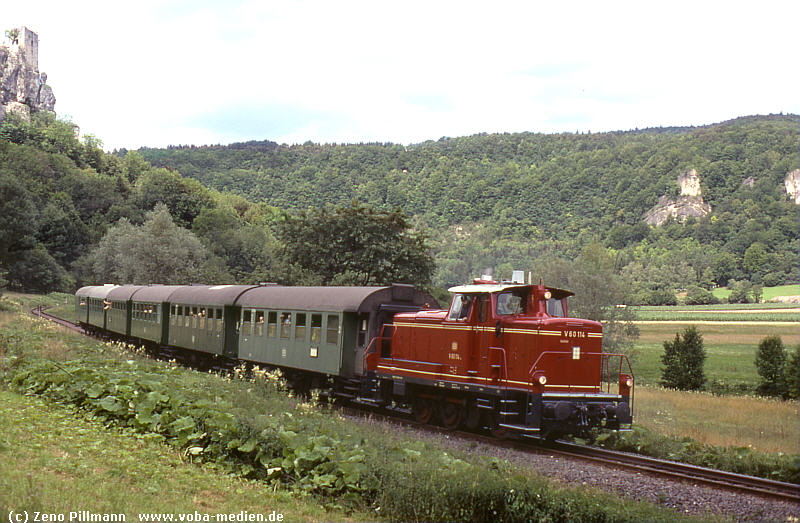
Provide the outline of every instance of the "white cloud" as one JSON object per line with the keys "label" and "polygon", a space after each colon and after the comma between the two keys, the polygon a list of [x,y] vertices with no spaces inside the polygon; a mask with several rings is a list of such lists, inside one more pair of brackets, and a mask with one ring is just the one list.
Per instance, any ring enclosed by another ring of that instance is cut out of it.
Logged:
{"label": "white cloud", "polygon": [[40,34],[40,64],[57,96],[57,110],[105,141],[107,148],[186,143],[224,143],[249,139],[272,139],[280,142],[391,141],[406,143],[479,132],[609,130],[660,125],[700,125],[753,113],[798,112],[795,26],[800,10],[795,2],[764,1],[757,3],[679,1],[661,4],[634,2],[425,2],[416,0],[404,3],[242,0],[222,3],[211,0],[124,3],[95,1],[18,3],[3,8],[8,27],[24,24]]}

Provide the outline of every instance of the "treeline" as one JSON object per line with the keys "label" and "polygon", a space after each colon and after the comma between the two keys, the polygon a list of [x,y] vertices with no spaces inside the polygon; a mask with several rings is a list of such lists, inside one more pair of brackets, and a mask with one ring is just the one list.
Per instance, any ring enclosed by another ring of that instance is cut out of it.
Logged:
{"label": "treeline", "polygon": [[[47,113],[35,113],[29,121],[9,114],[0,125],[0,288],[38,292],[57,290],[72,291],[79,285],[105,283],[187,283],[203,281],[221,283],[272,281],[289,284],[386,284],[396,280],[425,286],[431,282],[433,263],[425,236],[414,233],[403,213],[379,211],[358,203],[316,212],[290,214],[263,203],[253,203],[240,196],[208,189],[199,182],[171,169],[154,167],[135,151],[123,156],[102,152],[102,143],[92,135],[78,140],[76,126]],[[329,262],[324,271],[318,266],[321,259]]]}
{"label": "treeline", "polygon": [[[407,147],[393,144],[325,145],[311,144],[288,146],[266,141],[223,146],[141,149],[142,156],[155,165],[172,168],[211,187],[284,209],[304,209],[359,200],[381,209],[401,208],[436,240],[436,284],[442,286],[463,282],[488,267],[535,267],[542,256],[573,258],[590,242],[600,242],[618,256],[618,271],[631,282],[634,301],[650,304],[689,286],[708,288],[741,279],[765,286],[797,281],[797,208],[782,191],[785,175],[798,167],[799,117],[774,115],[742,118],[720,124],[696,128],[676,128],[594,134],[487,134],[431,141]],[[677,175],[692,167],[700,173],[703,197],[714,209],[708,218],[650,228],[641,219],[662,195],[678,196]]]}
{"label": "treeline", "polygon": [[[531,270],[538,279],[588,251],[604,250],[602,272],[612,274],[622,302],[657,304],[674,300],[675,290],[686,289],[698,300],[708,299],[707,289],[735,281],[742,289],[797,282],[798,208],[782,191],[784,176],[798,166],[799,116],[747,117],[712,126],[595,134],[498,134],[442,139],[406,147],[394,144],[323,145],[310,143],[290,147],[266,141],[207,147],[177,147],[103,153],[101,140],[91,136],[78,139],[73,124],[40,112],[27,122],[10,114],[0,125],[0,272],[11,288],[23,290],[70,289],[87,282],[138,280],[143,267],[152,267],[149,281],[279,281],[285,283],[360,283],[400,277],[441,289],[492,270],[497,277],[509,277],[512,269]],[[715,210],[706,218],[652,228],[641,220],[661,195],[678,196],[677,175],[692,167],[701,175],[703,197]],[[160,245],[159,250],[138,249],[116,261],[97,258],[119,245]],[[154,265],[141,257],[162,255],[174,248],[175,262]],[[386,258],[375,260],[376,253],[410,264],[395,271],[385,270]],[[332,242],[333,231],[364,231]],[[385,267],[380,271],[352,265],[355,261]],[[389,246],[377,250],[375,240],[382,237]],[[175,266],[170,274],[152,271]],[[126,269],[123,273],[109,272],[112,266]]]}

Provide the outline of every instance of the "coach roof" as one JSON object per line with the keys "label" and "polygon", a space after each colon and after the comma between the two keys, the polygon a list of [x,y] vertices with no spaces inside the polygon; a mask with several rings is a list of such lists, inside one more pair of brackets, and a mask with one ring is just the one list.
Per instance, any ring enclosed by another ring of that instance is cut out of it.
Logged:
{"label": "coach roof", "polygon": [[98,286],[88,286],[80,288],[76,293],[76,297],[87,297],[92,298],[105,299],[109,293],[113,290],[118,287],[117,285],[109,284]]}
{"label": "coach roof", "polygon": [[392,303],[400,303],[419,306],[433,300],[430,296],[414,289],[410,286],[358,287],[329,286],[303,287],[268,285],[249,289],[237,301],[237,305],[244,307],[292,310],[333,311],[363,312],[375,309],[381,304]]}
{"label": "coach roof", "polygon": [[228,306],[236,304],[236,300],[241,294],[249,289],[257,288],[259,286],[247,285],[189,285],[187,286],[178,286],[170,296],[169,302],[179,304],[191,304],[213,306]]}
{"label": "coach roof", "polygon": [[157,303],[170,302],[172,293],[181,286],[176,285],[165,285],[154,284],[140,287],[133,295],[131,299],[135,302]]}
{"label": "coach roof", "polygon": [[130,300],[132,295],[137,291],[143,287],[139,285],[124,285],[122,286],[116,287],[109,292],[107,296],[107,300],[118,301],[125,301]]}

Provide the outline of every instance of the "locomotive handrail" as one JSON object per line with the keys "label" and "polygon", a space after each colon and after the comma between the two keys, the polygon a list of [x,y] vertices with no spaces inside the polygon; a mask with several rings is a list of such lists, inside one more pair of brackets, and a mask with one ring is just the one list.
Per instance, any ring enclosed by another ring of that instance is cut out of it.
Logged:
{"label": "locomotive handrail", "polygon": [[[632,379],[634,378],[633,370],[627,355],[620,353],[592,352],[580,352],[580,359],[587,357],[601,357],[601,381],[599,386],[602,390],[602,376],[609,372],[608,367],[608,360],[612,357],[619,357],[619,363],[618,374],[623,374],[623,361],[627,364],[628,372]],[[539,355],[529,370],[529,379],[532,386],[534,381],[534,375],[540,368],[539,363],[545,356],[549,357],[553,356],[572,359],[571,353],[562,351],[542,351]],[[611,382],[607,382],[608,387],[607,392],[611,391]]]}

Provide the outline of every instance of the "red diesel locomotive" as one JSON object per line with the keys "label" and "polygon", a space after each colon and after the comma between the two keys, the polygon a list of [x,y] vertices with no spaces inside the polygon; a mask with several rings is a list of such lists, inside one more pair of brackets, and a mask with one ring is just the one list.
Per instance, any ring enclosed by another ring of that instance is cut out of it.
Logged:
{"label": "red diesel locomotive", "polygon": [[423,310],[395,314],[392,324],[387,325],[365,353],[365,377],[371,377],[370,395],[381,404],[408,404],[418,422],[440,422],[447,427],[488,428],[499,434],[512,433],[550,438],[565,434],[578,434],[602,427],[614,430],[629,430],[632,422],[633,376],[625,355],[602,353],[602,326],[599,322],[568,317],[567,298],[574,293],[555,288],[475,279],[474,284],[452,287],[453,298],[449,310]]}

